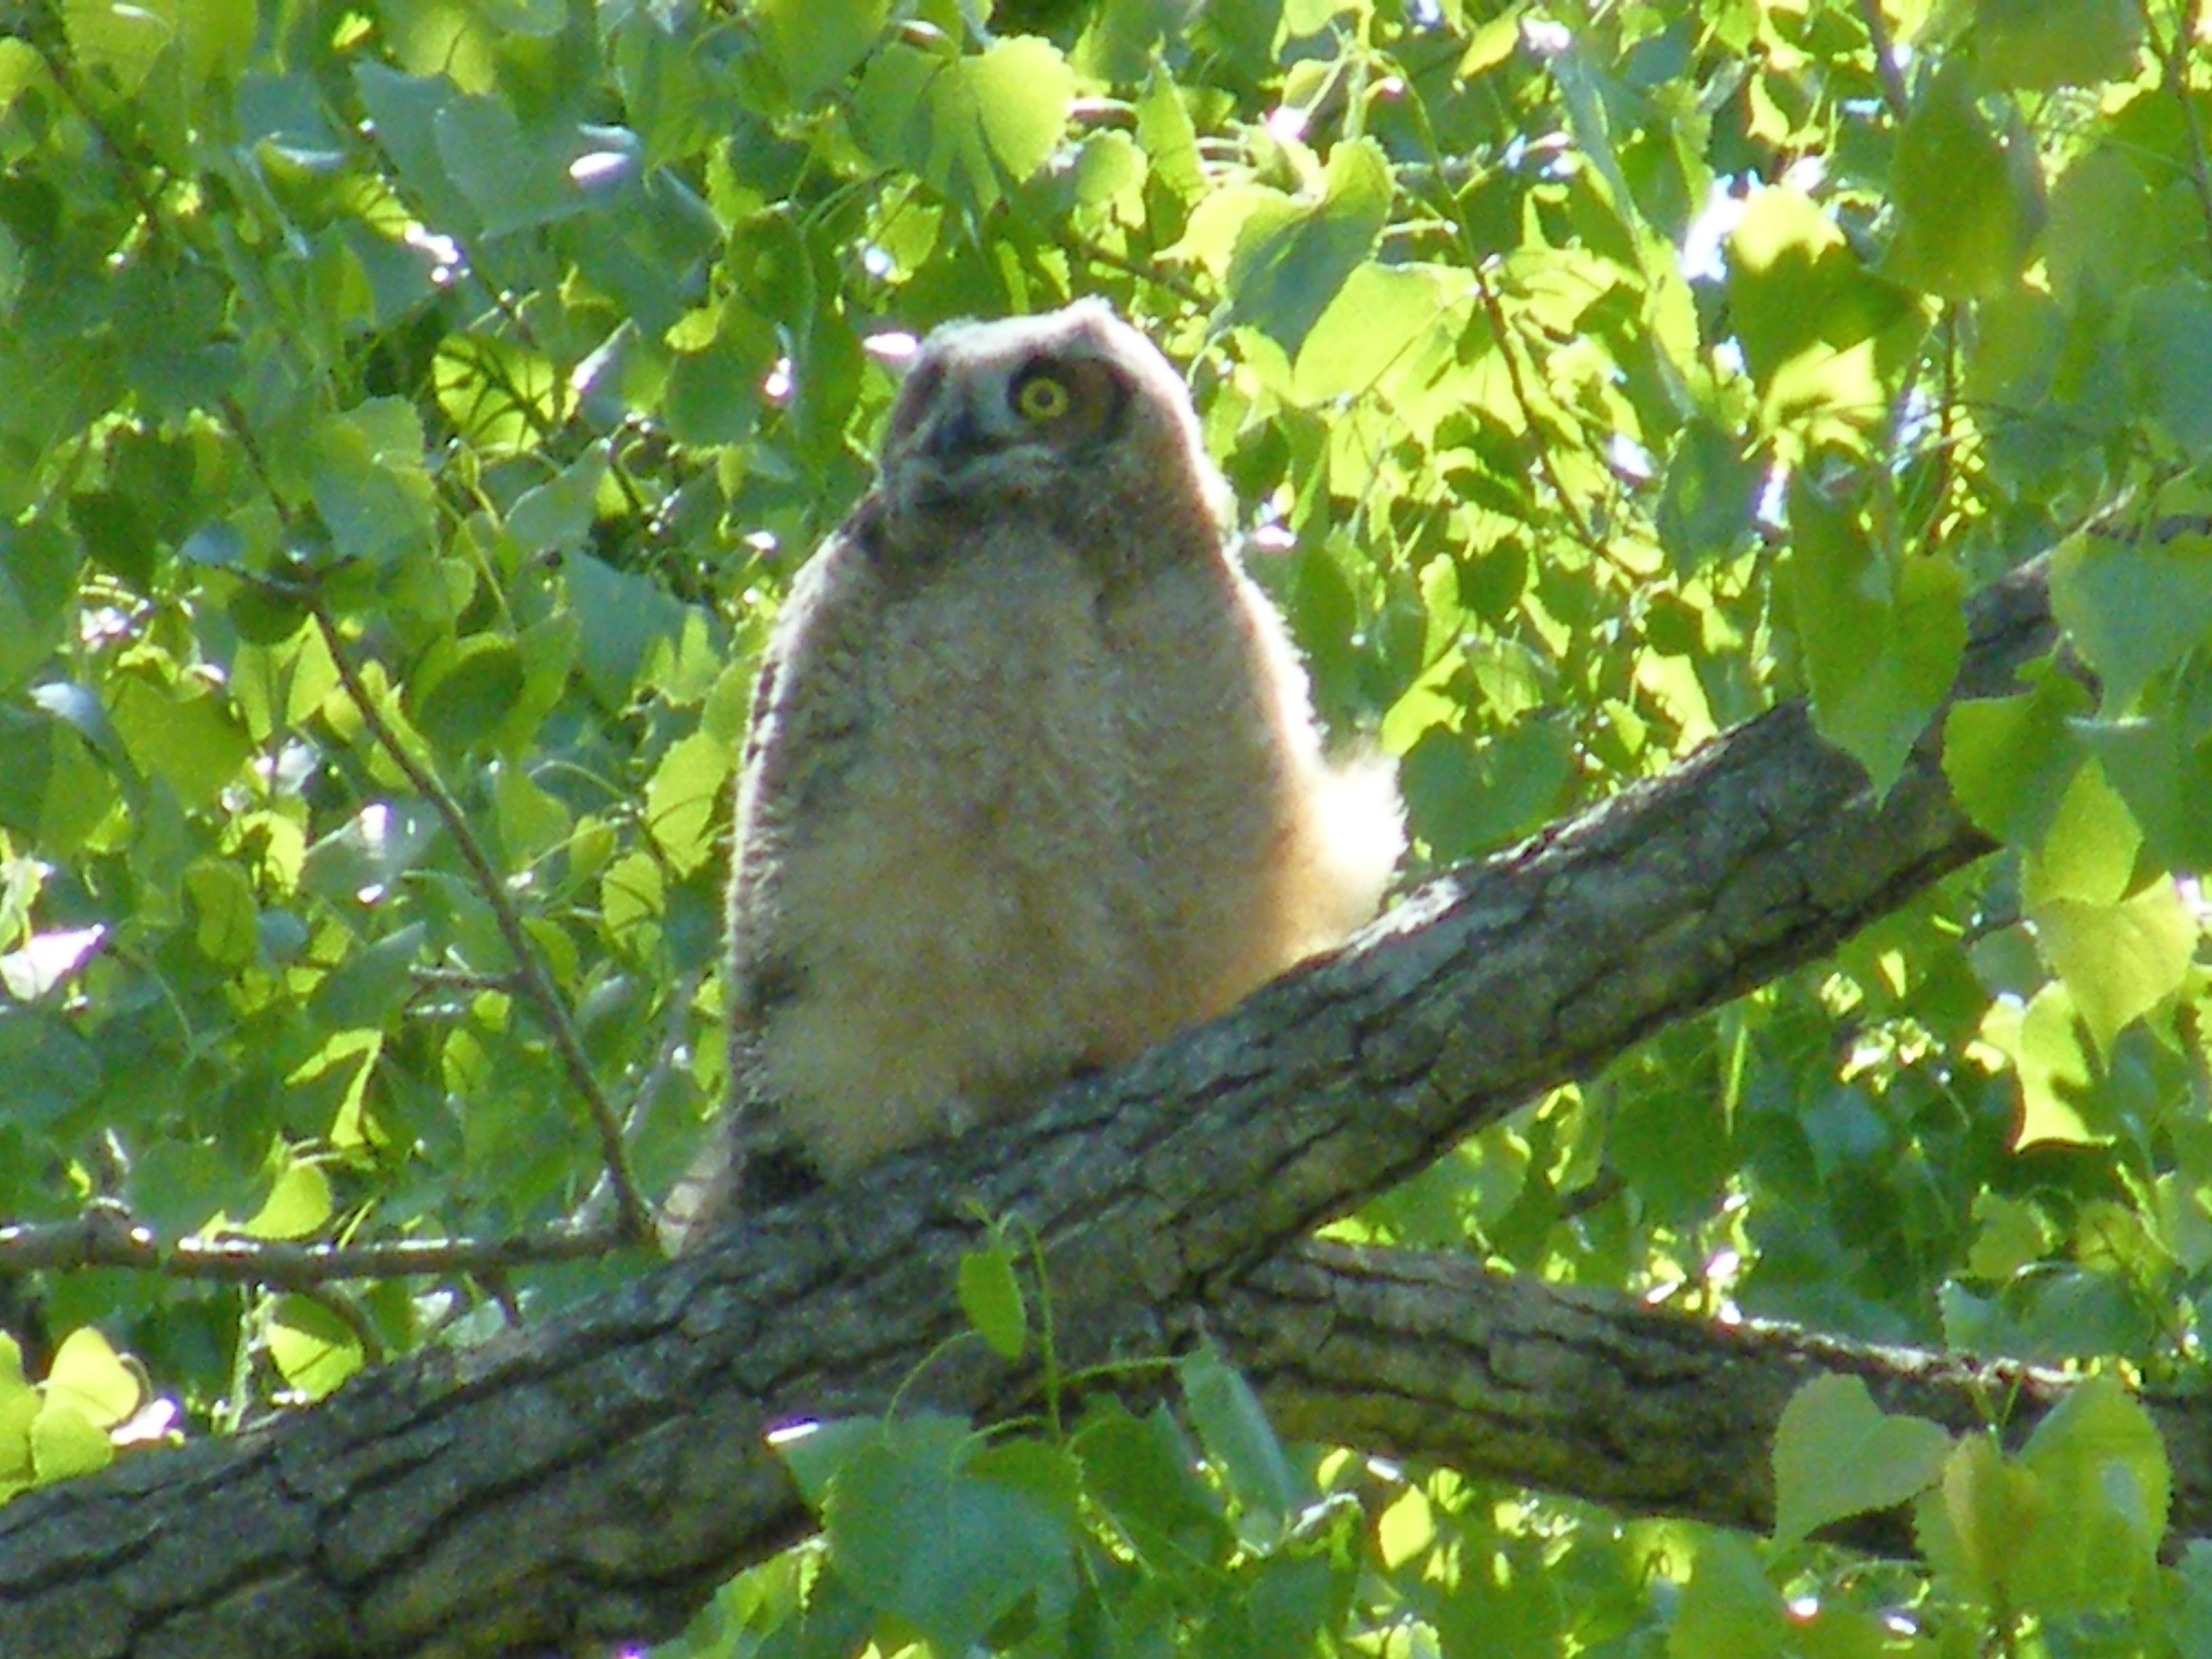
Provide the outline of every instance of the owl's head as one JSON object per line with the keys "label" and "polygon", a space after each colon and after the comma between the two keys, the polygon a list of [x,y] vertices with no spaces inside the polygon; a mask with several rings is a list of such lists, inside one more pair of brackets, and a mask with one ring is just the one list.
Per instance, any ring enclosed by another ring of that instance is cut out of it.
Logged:
{"label": "owl's head", "polygon": [[881,465],[884,506],[912,527],[1042,519],[1071,528],[1084,526],[1188,533],[1218,545],[1224,488],[1204,451],[1194,409],[1181,378],[1158,349],[1099,300],[1085,300],[1043,316],[945,324],[922,343],[895,401],[884,441]]}

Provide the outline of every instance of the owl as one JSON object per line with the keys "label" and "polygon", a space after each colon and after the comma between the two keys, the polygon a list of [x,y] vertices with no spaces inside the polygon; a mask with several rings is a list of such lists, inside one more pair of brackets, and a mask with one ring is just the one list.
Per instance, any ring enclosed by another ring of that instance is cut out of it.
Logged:
{"label": "owl", "polygon": [[669,1242],[680,1248],[736,1209],[1026,1109],[1058,1080],[1127,1059],[1339,940],[1372,915],[1404,843],[1394,775],[1379,757],[1340,763],[1324,754],[1304,671],[1276,611],[1242,568],[1228,537],[1227,489],[1206,455],[1186,386],[1158,349],[1101,302],[1085,301],[1046,316],[945,325],[922,343],[894,401],[873,487],[801,570],[775,625],[756,686],[738,791],[727,921],[731,1109],[716,1140],[664,1211]]}

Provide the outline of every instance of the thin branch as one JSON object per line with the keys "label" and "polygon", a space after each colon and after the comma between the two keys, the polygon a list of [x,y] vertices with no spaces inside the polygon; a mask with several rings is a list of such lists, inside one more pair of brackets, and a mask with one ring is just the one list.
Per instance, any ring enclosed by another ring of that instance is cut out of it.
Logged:
{"label": "thin branch", "polygon": [[1896,50],[1881,11],[1881,0],[1857,0],[1857,10],[1869,35],[1885,105],[1893,117],[1901,123],[1910,113],[1910,94],[1898,64]]}
{"label": "thin branch", "polygon": [[1513,394],[1527,427],[1530,450],[1538,470],[1554,495],[1576,539],[1591,550],[1604,565],[1613,562],[1613,551],[1597,534],[1557,471],[1535,407],[1514,348],[1514,337],[1503,305],[1478,260],[1468,267],[1477,294],[1495,336]]}
{"label": "thin branch", "polygon": [[1082,258],[1164,289],[1194,307],[1204,309],[1210,306],[1212,299],[1194,283],[1150,259],[1145,259],[1115,252],[1091,237],[1070,231],[1063,234],[1062,243]]}
{"label": "thin branch", "polygon": [[422,1275],[478,1275],[520,1267],[599,1258],[630,1243],[617,1226],[576,1229],[557,1227],[494,1238],[457,1237],[337,1245],[264,1240],[233,1236],[191,1236],[167,1243],[116,1206],[99,1203],[68,1221],[0,1227],[0,1272],[110,1267],[153,1272],[173,1278],[270,1286],[310,1293],[336,1282]]}
{"label": "thin branch", "polygon": [[31,48],[65,100],[114,160],[127,194],[138,210],[149,238],[160,235],[163,222],[155,196],[149,192],[132,165],[132,159],[94,108],[80,86],[73,66],[62,58],[46,52],[32,41]]}
{"label": "thin branch", "polygon": [[[599,1085],[567,1007],[526,934],[499,874],[476,836],[457,798],[403,744],[369,693],[323,596],[313,584],[287,583],[262,579],[265,586],[300,602],[317,625],[341,682],[374,740],[438,813],[489,908],[516,965],[520,992],[545,1024],[565,1074],[584,1102],[601,1144],[602,1155],[626,1242],[646,1243],[657,1237],[651,1213],[629,1168],[619,1118]],[[275,483],[242,407],[226,397],[222,411],[282,522],[293,528],[294,514]]]}
{"label": "thin branch", "polygon": [[1576,541],[1589,550],[1601,566],[1617,562],[1612,550],[1597,532],[1559,475],[1531,393],[1515,349],[1515,336],[1497,291],[1484,272],[1485,256],[1460,212],[1457,198],[1443,178],[1443,153],[1430,120],[1425,103],[1416,95],[1407,100],[1435,172],[1431,175],[1439,198],[1430,204],[1450,226],[1466,262],[1466,268],[1498,344],[1514,398],[1522,413],[1534,465],[1555,498]]}
{"label": "thin branch", "polygon": [[626,1240],[643,1243],[654,1236],[651,1214],[629,1169],[619,1118],[597,1080],[565,1004],[530,941],[502,880],[476,836],[459,801],[433,772],[415,757],[385,718],[361,674],[321,592],[310,589],[306,600],[307,611],[322,636],[341,682],[374,741],[439,814],[494,917],[495,924],[515,962],[524,994],[544,1022],[569,1083],[585,1103],[601,1143],[602,1154]]}
{"label": "thin branch", "polygon": [[2181,0],[2172,43],[2159,46],[2156,27],[2147,0],[2138,0],[2147,36],[2151,40],[2163,71],[2162,79],[2175,97],[2188,150],[2187,173],[2207,228],[2208,241],[2212,241],[2212,165],[2208,165],[2206,146],[2191,94],[2190,75],[2192,44],[2203,26],[2203,0]]}
{"label": "thin branch", "polygon": [[520,976],[514,972],[493,973],[426,965],[411,969],[411,979],[423,989],[434,989],[514,993],[524,988]]}

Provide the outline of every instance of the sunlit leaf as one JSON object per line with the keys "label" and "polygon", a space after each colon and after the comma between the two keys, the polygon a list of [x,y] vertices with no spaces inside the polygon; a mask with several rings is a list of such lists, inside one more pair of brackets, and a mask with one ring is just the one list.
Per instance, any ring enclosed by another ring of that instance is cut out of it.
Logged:
{"label": "sunlit leaf", "polygon": [[1951,1436],[1942,1425],[1915,1417],[1884,1413],[1875,1406],[1864,1382],[1856,1376],[1830,1375],[1808,1382],[1793,1395],[1777,1428],[1774,1451],[1776,1498],[1775,1536],[1790,1541],[1844,1516],[1890,1508],[1909,1499],[1936,1482],[1951,1448]]}
{"label": "sunlit leaf", "polygon": [[319,1400],[330,1394],[361,1368],[364,1358],[358,1336],[345,1322],[320,1304],[303,1296],[278,1297],[268,1314],[265,1332],[270,1357],[288,1384],[309,1400]]}

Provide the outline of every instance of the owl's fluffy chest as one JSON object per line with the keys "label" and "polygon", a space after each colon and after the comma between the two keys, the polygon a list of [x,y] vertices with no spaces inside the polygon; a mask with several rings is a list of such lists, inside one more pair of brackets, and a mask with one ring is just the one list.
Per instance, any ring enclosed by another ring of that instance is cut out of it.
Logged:
{"label": "owl's fluffy chest", "polygon": [[[1224,720],[1220,677],[1234,665],[1125,661],[1110,605],[1092,574],[1065,550],[1030,539],[969,549],[958,564],[886,605],[878,617],[855,690],[864,739],[839,774],[834,807],[791,828],[773,896],[779,950],[803,966],[803,991],[766,1015],[756,1046],[758,1085],[833,1176],[895,1149],[1001,1114],[1059,1076],[1133,1053],[1193,1013],[1191,976],[1210,977],[1218,940],[1178,938],[1178,886],[1196,878],[1233,905],[1237,872],[1255,868],[1271,821],[1265,750],[1253,720]],[[1213,869],[1161,871],[1162,817],[1188,806],[1166,797],[1188,789],[1188,760],[1170,765],[1163,747],[1205,750],[1219,804],[1207,823]],[[1212,684],[1201,707],[1191,707],[1193,674]]]}

